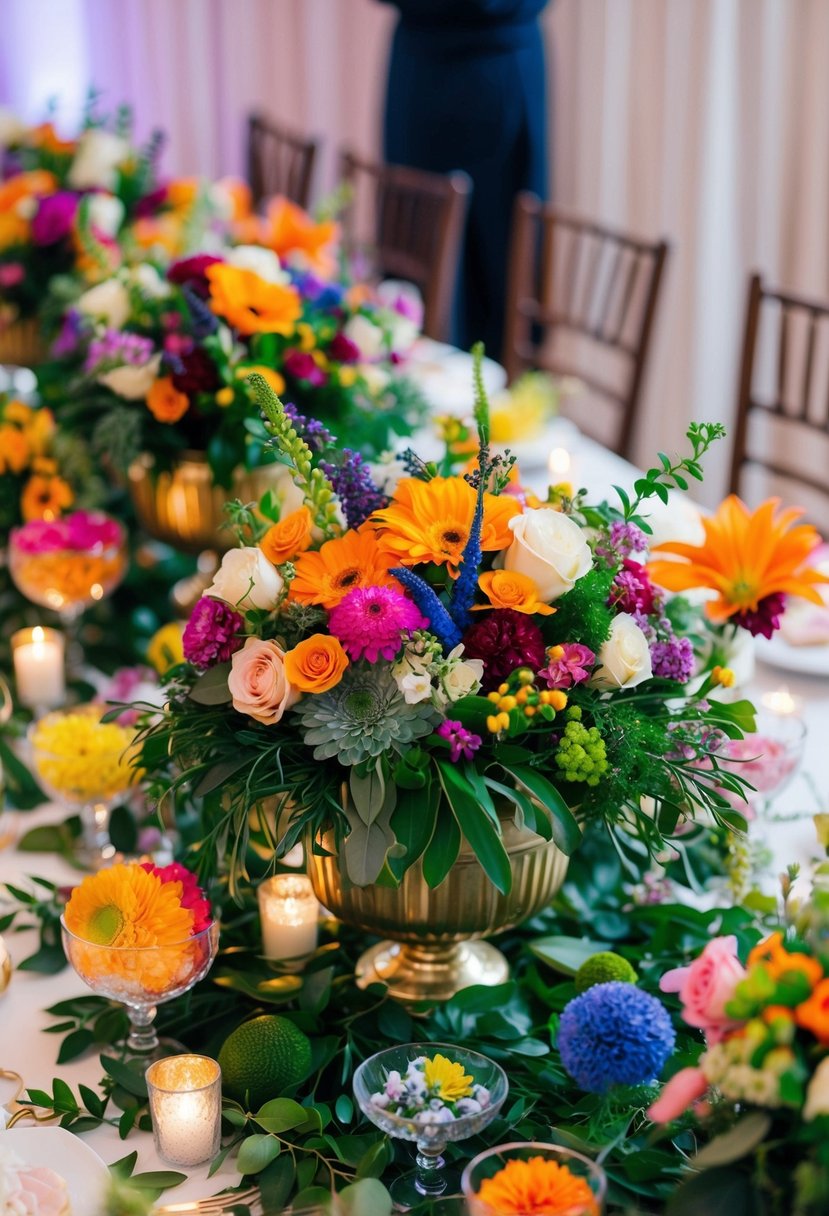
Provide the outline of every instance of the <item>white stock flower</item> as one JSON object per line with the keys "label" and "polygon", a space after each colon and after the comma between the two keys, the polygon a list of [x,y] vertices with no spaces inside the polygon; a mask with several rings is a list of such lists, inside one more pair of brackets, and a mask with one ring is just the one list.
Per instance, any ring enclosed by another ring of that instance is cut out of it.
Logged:
{"label": "white stock flower", "polygon": [[90,225],[102,235],[113,238],[120,228],[125,214],[125,208],[120,199],[111,194],[95,193],[89,197],[87,213]]}
{"label": "white stock flower", "polygon": [[284,587],[284,580],[258,547],[233,548],[224,554],[221,565],[205,595],[221,599],[233,606],[245,609],[255,608],[270,611],[276,606]]}
{"label": "white stock flower", "polygon": [[811,1121],[819,1115],[829,1114],[829,1057],[825,1057],[818,1065],[808,1085],[803,1111],[803,1117],[806,1122]]}
{"label": "white stock flower", "polygon": [[67,179],[70,187],[77,190],[99,188],[112,190],[117,182],[117,168],[129,156],[129,145],[123,138],[100,128],[91,128],[82,135]]}
{"label": "white stock flower", "polygon": [[461,644],[451,651],[441,669],[439,678],[441,690],[450,703],[469,695],[473,695],[479,691],[483,677],[484,669],[483,661],[479,659],[462,659],[463,645]]}
{"label": "white stock flower", "polygon": [[362,359],[370,361],[380,358],[385,354],[386,341],[382,328],[361,313],[350,318],[344,328],[344,333],[359,349]]}
{"label": "white stock flower", "polygon": [[284,284],[290,282],[290,276],[284,270],[276,253],[272,250],[263,247],[252,245],[239,245],[229,251],[225,255],[225,262],[237,268],[253,272],[266,282],[274,284]]}
{"label": "white stock flower", "polygon": [[599,688],[632,688],[652,677],[652,667],[650,651],[646,637],[631,615],[621,612],[613,620],[609,637],[601,646],[598,655],[599,664],[590,681],[591,686]]}
{"label": "white stock flower", "polygon": [[157,353],[145,364],[138,366],[126,364],[98,375],[96,380],[118,395],[129,400],[140,400],[146,397],[158,375],[161,359],[161,353]]}
{"label": "white stock flower", "polygon": [[537,587],[540,600],[548,604],[570,590],[578,579],[584,576],[592,566],[592,555],[583,530],[570,518],[551,507],[528,509],[511,519],[508,525],[513,534],[513,541],[500,557],[502,567],[511,572],[524,574],[533,579]]}
{"label": "white stock flower", "polygon": [[110,278],[94,286],[82,294],[76,302],[77,309],[96,320],[103,321],[109,329],[121,330],[130,316],[130,300],[128,290],[118,278]]}
{"label": "white stock flower", "polygon": [[418,704],[430,698],[433,690],[430,676],[426,673],[420,673],[411,671],[399,678],[395,674],[395,678],[399,691],[403,694],[406,704]]}

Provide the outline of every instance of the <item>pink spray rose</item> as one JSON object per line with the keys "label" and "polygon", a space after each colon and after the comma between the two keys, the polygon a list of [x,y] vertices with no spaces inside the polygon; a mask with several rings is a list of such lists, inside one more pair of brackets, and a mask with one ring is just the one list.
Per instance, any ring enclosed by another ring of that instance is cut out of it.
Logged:
{"label": "pink spray rose", "polygon": [[667,1123],[685,1113],[694,1101],[702,1097],[708,1089],[708,1083],[702,1070],[696,1067],[688,1067],[679,1071],[665,1084],[659,1097],[648,1109],[647,1117],[656,1123]]}
{"label": "pink spray rose", "polygon": [[666,973],[660,980],[660,991],[678,993],[683,1006],[682,1015],[687,1025],[704,1030],[708,1044],[717,1043],[729,1032],[742,1024],[726,1015],[725,1006],[733,997],[737,985],[747,974],[737,955],[737,942],[734,936],[713,938],[705,947],[700,956],[688,966],[674,969]]}
{"label": "pink spray rose", "polygon": [[238,712],[246,714],[267,726],[279,721],[286,710],[296,703],[300,694],[288,681],[284,669],[284,652],[275,641],[265,641],[252,637],[247,639],[244,647],[232,656],[228,687],[232,695],[233,706]]}

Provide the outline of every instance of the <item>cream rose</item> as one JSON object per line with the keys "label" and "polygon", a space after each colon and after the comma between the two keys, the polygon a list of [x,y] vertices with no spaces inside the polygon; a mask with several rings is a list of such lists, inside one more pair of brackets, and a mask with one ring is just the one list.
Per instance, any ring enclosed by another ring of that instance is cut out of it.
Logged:
{"label": "cream rose", "polygon": [[591,686],[598,688],[632,688],[652,677],[652,667],[650,651],[646,637],[630,614],[620,613],[614,618],[609,637],[602,645],[598,654],[599,665],[590,681]]}
{"label": "cream rose", "polygon": [[275,641],[247,638],[244,647],[232,656],[228,685],[234,708],[266,725],[270,725],[279,721],[287,709],[298,701],[300,693],[288,683],[284,663],[285,653]]}
{"label": "cream rose", "polygon": [[240,269],[248,270],[254,273],[266,282],[276,284],[282,284],[290,282],[290,277],[283,269],[279,259],[274,251],[262,247],[250,245],[240,245],[230,250],[225,256],[225,261],[229,264]]}
{"label": "cream rose", "polygon": [[258,547],[244,547],[229,550],[223,557],[221,565],[205,594],[223,600],[235,607],[246,609],[254,608],[269,611],[275,607],[284,588],[284,580]]}
{"label": "cream rose", "polygon": [[124,204],[115,196],[104,193],[95,193],[89,197],[88,208],[88,218],[92,227],[105,236],[114,237],[120,228],[124,218],[125,210]]}
{"label": "cream rose", "polygon": [[344,333],[359,349],[363,359],[369,361],[381,358],[385,352],[385,336],[382,329],[366,317],[358,313],[350,319],[344,328]]}
{"label": "cream rose", "polygon": [[513,534],[513,541],[496,564],[509,571],[523,574],[533,579],[538,589],[539,599],[548,604],[570,590],[578,579],[584,576],[591,568],[592,556],[584,533],[572,519],[555,509],[543,508],[529,509],[511,519],[508,525]]}
{"label": "cream rose", "polygon": [[124,365],[98,375],[96,379],[116,394],[128,400],[141,400],[145,398],[158,376],[161,358],[161,353],[152,356],[147,363],[140,366]]}
{"label": "cream rose", "polygon": [[162,275],[149,263],[141,263],[131,269],[129,273],[130,280],[141,292],[148,299],[157,300],[167,298],[171,293],[170,285]]}
{"label": "cream rose", "polygon": [[92,128],[82,135],[67,179],[70,187],[77,190],[100,188],[112,190],[117,182],[117,168],[129,156],[129,144],[119,136],[99,128]]}
{"label": "cream rose", "polygon": [[818,1065],[808,1086],[803,1112],[803,1119],[808,1122],[820,1115],[829,1114],[829,1057],[825,1057]]}
{"label": "cream rose", "polygon": [[123,328],[130,314],[130,298],[126,287],[119,279],[111,278],[100,283],[83,293],[76,302],[76,306],[82,313],[106,324],[108,328],[119,330]]}

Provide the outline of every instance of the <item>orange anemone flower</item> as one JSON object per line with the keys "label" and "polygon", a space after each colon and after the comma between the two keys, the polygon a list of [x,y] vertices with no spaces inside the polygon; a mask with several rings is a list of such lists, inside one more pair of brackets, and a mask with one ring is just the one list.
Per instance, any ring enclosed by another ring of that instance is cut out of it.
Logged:
{"label": "orange anemone flower", "polygon": [[299,555],[295,563],[296,576],[290,585],[289,599],[307,604],[318,604],[330,610],[353,588],[386,585],[392,581],[389,569],[397,564],[398,558],[384,548],[370,528],[357,531],[349,530],[342,537],[326,541],[318,551],[307,551]]}
{"label": "orange anemone flower", "polygon": [[303,209],[286,198],[280,196],[272,200],[267,209],[263,237],[263,242],[277,253],[280,258],[301,260],[305,265],[322,273],[330,272],[334,266],[333,247],[339,235],[339,228],[335,221],[316,221]]}
{"label": "orange anemone flower", "polygon": [[762,965],[772,980],[778,980],[787,973],[794,972],[804,975],[812,988],[824,977],[823,967],[817,959],[802,953],[788,951],[784,945],[782,934],[776,931],[754,947],[748,957],[748,966]]}
{"label": "orange anemone flower", "polygon": [[[391,505],[374,513],[371,521],[380,529],[384,545],[395,553],[399,562],[407,566],[430,562],[447,565],[450,575],[456,578],[473,520],[476,498],[475,491],[461,476],[447,478],[437,477],[427,482],[412,478],[404,478],[398,484]],[[513,541],[508,521],[521,512],[520,503],[512,496],[497,496],[486,493],[480,546],[485,552],[505,549]]]}
{"label": "orange anemone flower", "polygon": [[773,596],[792,595],[822,603],[815,585],[829,582],[828,578],[809,565],[809,560],[820,543],[819,533],[809,525],[795,523],[804,512],[795,508],[779,510],[779,499],[769,499],[753,512],[736,496],[730,495],[713,515],[702,520],[706,540],[699,545],[676,542],[661,544],[656,551],[684,559],[680,561],[654,560],[647,566],[652,579],[659,585],[676,592],[706,587],[717,592],[717,597],[705,603],[706,613],[713,622],[722,623],[742,613],[756,613],[761,602]]}
{"label": "orange anemone flower", "polygon": [[215,263],[207,268],[206,275],[210,283],[211,307],[216,314],[223,317],[243,335],[258,333],[276,333],[288,335],[293,332],[302,312],[301,299],[295,287],[268,282],[252,271],[220,263]]}
{"label": "orange anemone flower", "polygon": [[482,1180],[477,1196],[495,1216],[573,1216],[598,1216],[599,1208],[596,1197],[587,1180],[574,1174],[567,1166],[551,1159],[538,1156],[526,1160],[512,1159],[492,1177]]}

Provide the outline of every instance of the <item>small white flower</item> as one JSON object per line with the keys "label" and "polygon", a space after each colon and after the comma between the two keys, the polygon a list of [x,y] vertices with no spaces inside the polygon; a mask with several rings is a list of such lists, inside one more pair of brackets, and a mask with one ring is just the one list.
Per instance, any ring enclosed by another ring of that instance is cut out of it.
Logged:
{"label": "small white flower", "polygon": [[370,1100],[370,1104],[381,1109],[385,1109],[389,1104],[391,1100],[390,1095],[378,1092],[371,1095]]}
{"label": "small white flower", "polygon": [[469,1115],[478,1113],[483,1109],[481,1103],[477,1100],[470,1097],[459,1099],[456,1105],[458,1114],[465,1115]]}
{"label": "small white flower", "polygon": [[120,228],[124,218],[125,212],[124,204],[115,196],[103,193],[95,193],[89,197],[87,216],[92,227],[100,233],[108,237],[114,237]]}
{"label": "small white flower", "polygon": [[426,673],[410,672],[396,680],[399,690],[404,695],[404,699],[407,704],[417,704],[429,699],[432,693],[432,686],[430,676]]}
{"label": "small white flower", "polygon": [[117,168],[129,156],[129,145],[123,138],[100,128],[93,128],[86,131],[81,137],[67,179],[70,187],[77,190],[96,188],[113,190],[117,182]]}
{"label": "small white flower", "polygon": [[118,395],[129,400],[140,400],[145,398],[157,377],[161,359],[161,353],[157,353],[143,366],[124,365],[98,375],[95,379]]}
{"label": "small white flower", "polygon": [[480,1105],[483,1108],[489,1105],[491,1098],[490,1090],[482,1085],[473,1085],[473,1095],[475,1099]]}
{"label": "small white flower", "polygon": [[462,645],[449,654],[440,676],[441,688],[449,702],[454,702],[468,695],[473,695],[479,691],[483,677],[484,665],[482,660],[478,659],[463,660],[455,652],[463,649]]}
{"label": "small white flower", "polygon": [[145,297],[155,300],[166,298],[170,293],[171,289],[169,284],[150,263],[142,262],[129,272],[130,281],[137,287]]}
{"label": "small white flower", "polygon": [[386,352],[386,340],[382,328],[367,317],[358,313],[349,319],[344,328],[345,336],[355,343],[359,350],[363,360],[372,361],[383,357]]}
{"label": "small white flower", "polygon": [[118,278],[110,278],[94,286],[82,294],[75,303],[78,310],[95,320],[104,322],[108,328],[118,330],[123,328],[130,316],[130,300],[128,290]]}

